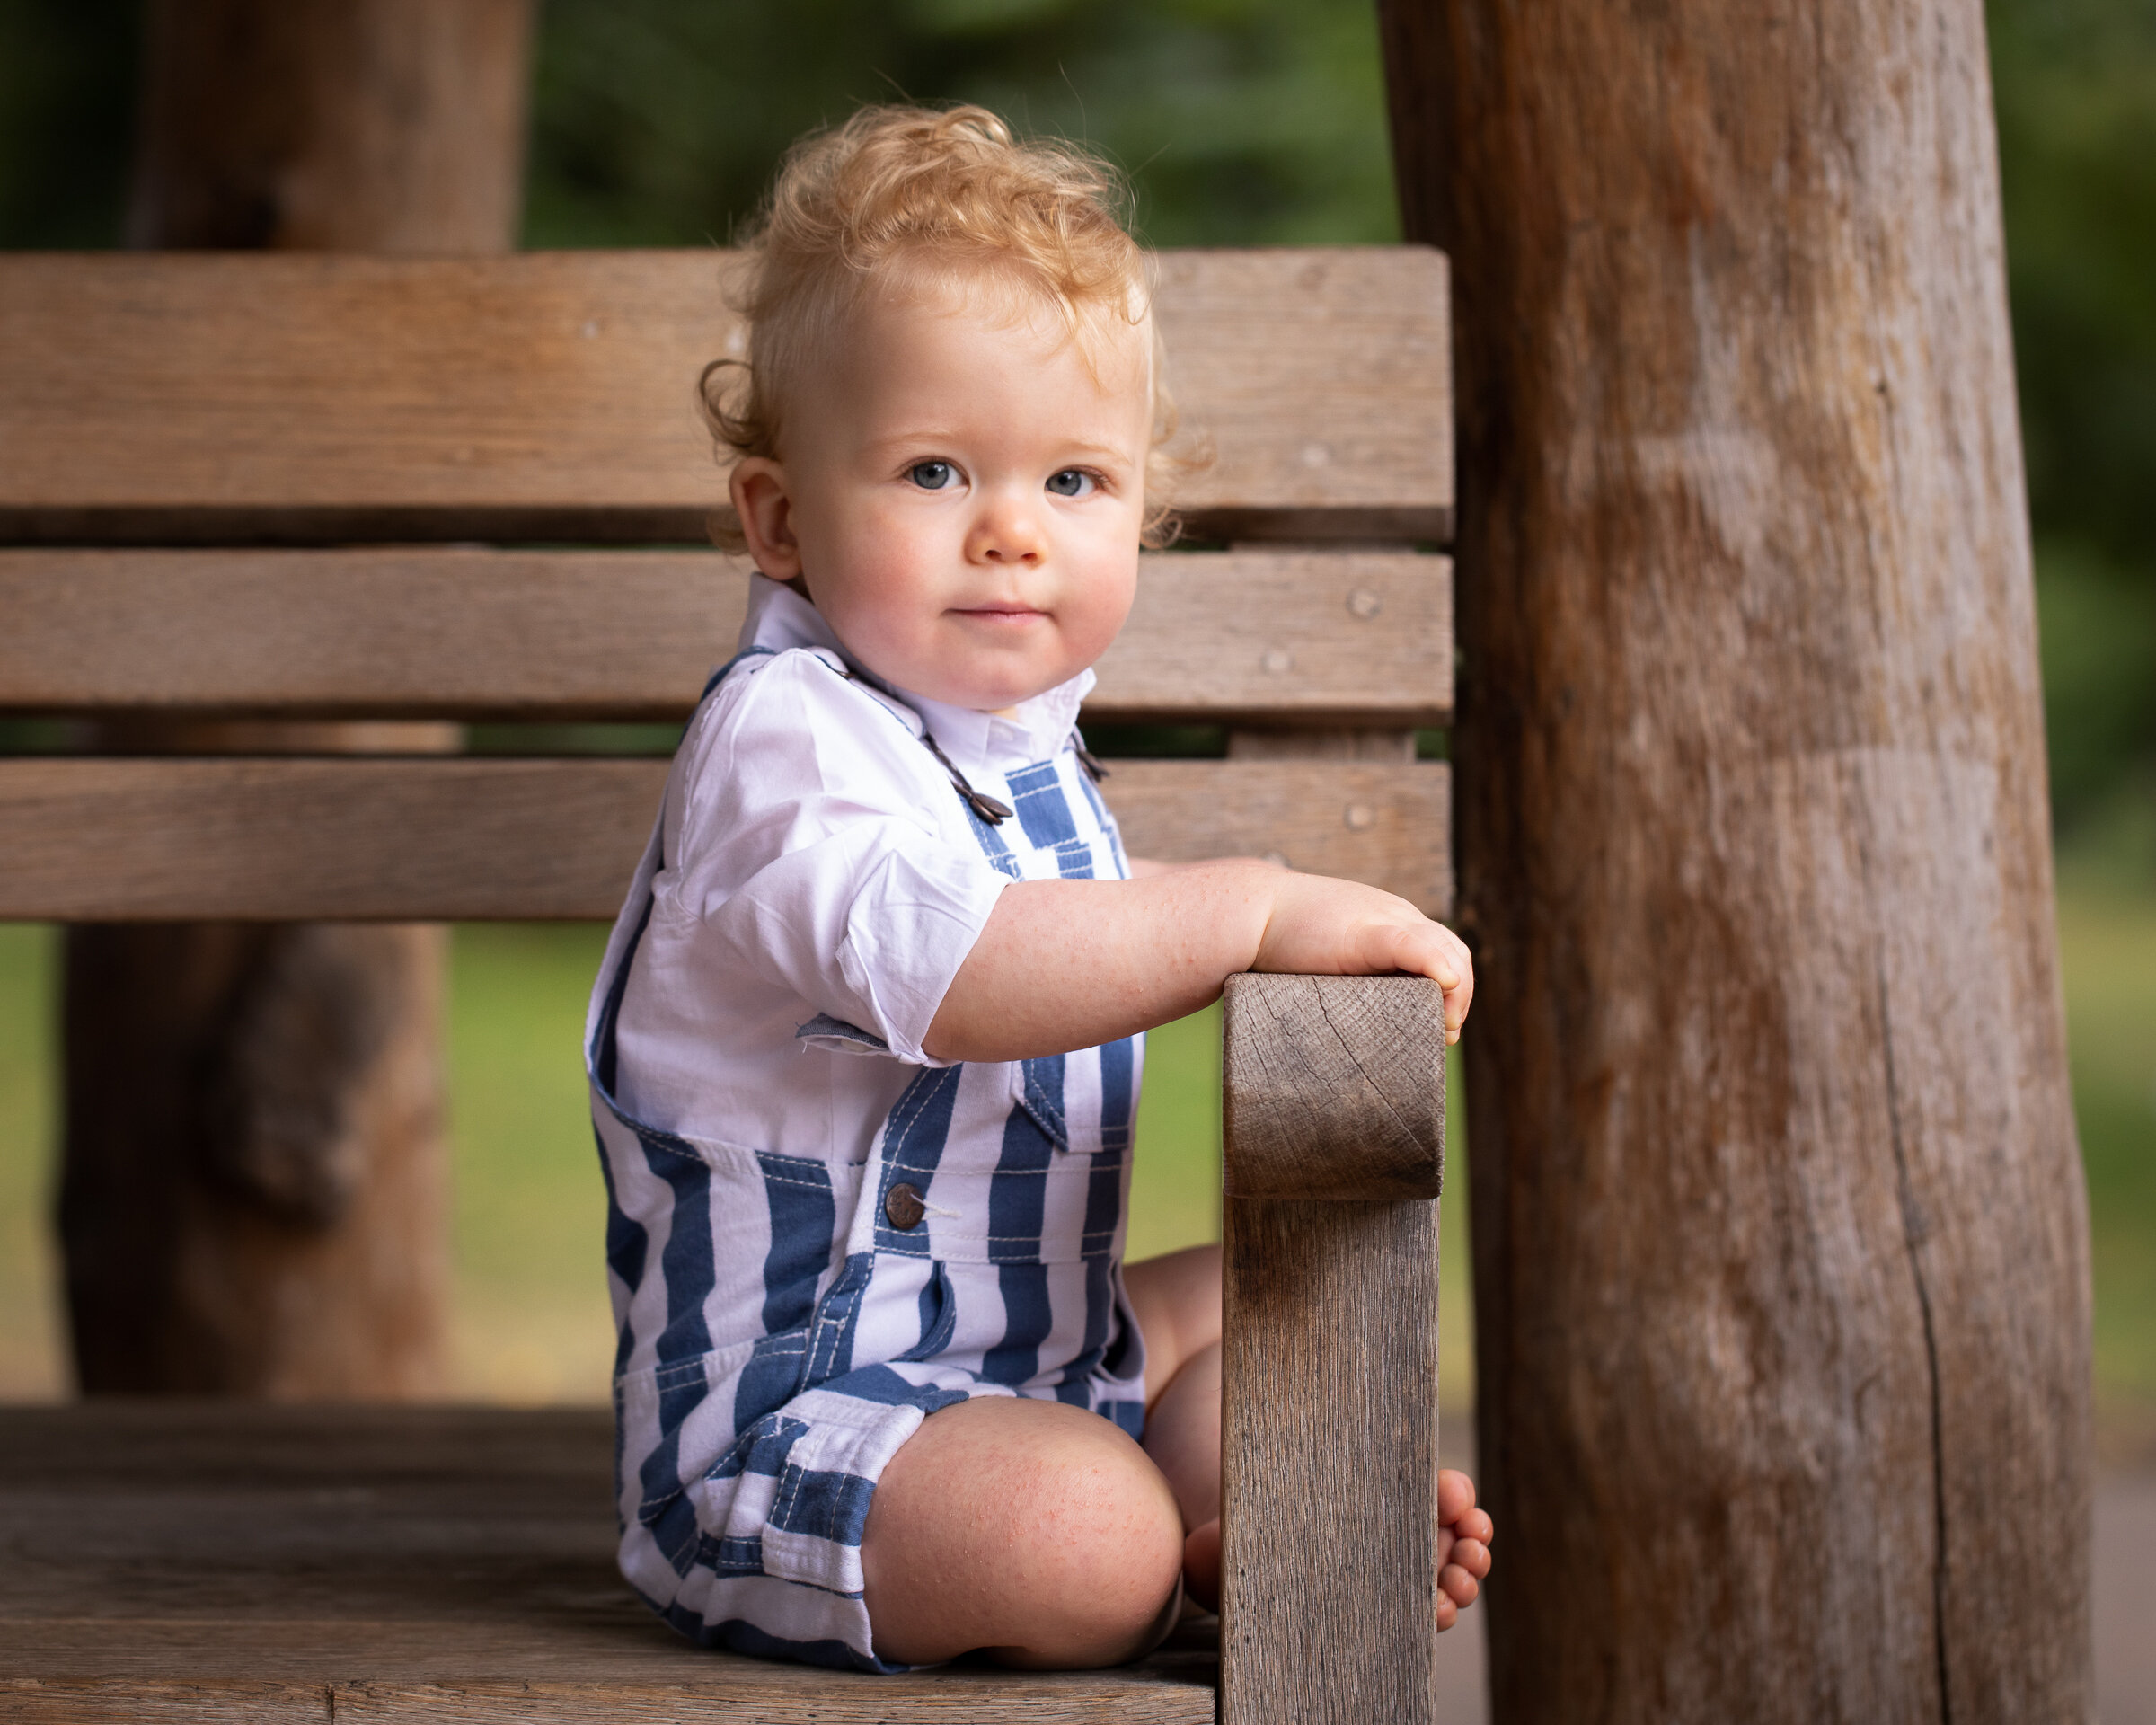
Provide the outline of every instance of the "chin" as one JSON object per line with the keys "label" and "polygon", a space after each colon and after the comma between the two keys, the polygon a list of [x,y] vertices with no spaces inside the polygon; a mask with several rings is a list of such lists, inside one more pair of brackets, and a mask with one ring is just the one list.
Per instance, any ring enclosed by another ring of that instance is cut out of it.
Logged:
{"label": "chin", "polygon": [[940,697],[953,704],[981,711],[997,711],[1017,705],[1057,686],[1075,672],[1069,672],[1048,677],[977,678],[965,687],[964,692]]}
{"label": "chin", "polygon": [[989,691],[977,691],[961,699],[954,699],[949,703],[981,712],[998,712],[1012,708],[1043,691],[1030,688],[1022,688],[1006,693]]}

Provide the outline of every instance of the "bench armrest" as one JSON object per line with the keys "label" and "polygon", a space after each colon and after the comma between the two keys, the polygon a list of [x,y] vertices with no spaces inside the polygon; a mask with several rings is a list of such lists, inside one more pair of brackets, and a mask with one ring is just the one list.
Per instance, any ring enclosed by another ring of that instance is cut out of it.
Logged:
{"label": "bench armrest", "polygon": [[1245,975],[1229,980],[1224,1004],[1223,1577],[1222,1713],[1223,1725],[1382,1720],[1418,1725],[1433,1718],[1437,1455],[1437,1196],[1442,1176],[1445,1050],[1441,990],[1423,978]]}

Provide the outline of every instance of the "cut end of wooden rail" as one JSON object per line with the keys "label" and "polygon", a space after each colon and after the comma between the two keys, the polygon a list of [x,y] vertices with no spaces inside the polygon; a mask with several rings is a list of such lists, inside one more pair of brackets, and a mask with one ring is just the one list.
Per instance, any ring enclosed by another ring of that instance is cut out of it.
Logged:
{"label": "cut end of wooden rail", "polygon": [[1344,1200],[1400,1200],[1434,1198],[1441,1191],[1445,1052],[1442,990],[1427,978],[1250,975],[1230,978],[1224,995],[1224,1190],[1231,1197]]}

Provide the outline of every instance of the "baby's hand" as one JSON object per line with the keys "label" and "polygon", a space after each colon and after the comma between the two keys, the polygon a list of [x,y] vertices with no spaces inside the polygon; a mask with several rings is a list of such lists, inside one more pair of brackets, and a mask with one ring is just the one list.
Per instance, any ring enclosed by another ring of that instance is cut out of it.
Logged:
{"label": "baby's hand", "polygon": [[1372,975],[1399,972],[1429,977],[1444,989],[1446,1042],[1456,1042],[1473,995],[1472,960],[1462,942],[1450,930],[1427,917],[1406,900],[1374,888],[1323,876],[1279,873],[1269,914],[1252,969],[1268,972]]}

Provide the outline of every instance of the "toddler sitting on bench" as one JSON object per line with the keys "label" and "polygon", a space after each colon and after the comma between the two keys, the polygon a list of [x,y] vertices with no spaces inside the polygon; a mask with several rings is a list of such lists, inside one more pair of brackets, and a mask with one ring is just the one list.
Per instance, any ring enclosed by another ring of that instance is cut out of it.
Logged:
{"label": "toddler sitting on bench", "polygon": [[[1164,518],[1162,448],[1171,428],[1142,253],[1117,219],[1115,181],[1076,151],[1017,141],[985,111],[870,110],[793,151],[747,249],[747,359],[707,371],[705,392],[755,577],[739,653],[713,677],[678,749],[657,827],[595,986],[588,1052],[609,1208],[607,1250],[620,1337],[616,1394],[623,1571],[685,1634],[742,1651],[888,1672],[978,1650],[1014,1665],[1083,1668],[1127,1660],[1159,1642],[1188,1592],[1211,1604],[1219,1574],[1221,1288],[1216,1248],[1124,1266],[1124,1214],[1145,1030],[1203,1008],[1234,972],[1418,973],[1442,985],[1449,1037],[1469,1012],[1472,968],[1460,940],[1389,893],[1239,859],[1171,868],[1126,857],[1074,721]],[[1492,1530],[1462,1475],[1440,1476],[1442,1623],[1475,1597]]]}

